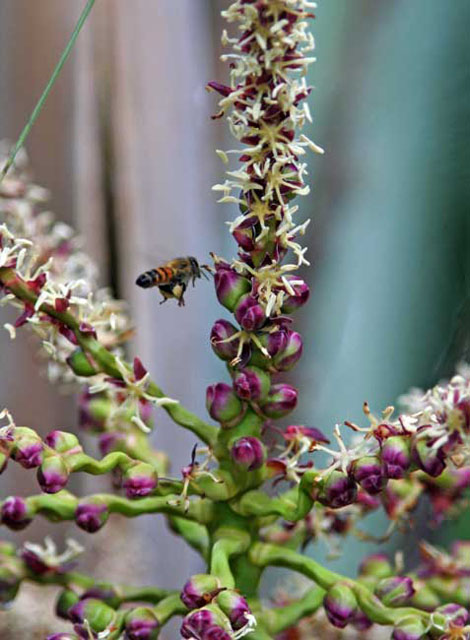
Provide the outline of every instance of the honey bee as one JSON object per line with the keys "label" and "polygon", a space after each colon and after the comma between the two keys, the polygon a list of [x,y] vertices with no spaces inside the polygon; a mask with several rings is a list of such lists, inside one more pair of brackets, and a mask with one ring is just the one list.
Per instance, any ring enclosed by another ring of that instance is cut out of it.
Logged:
{"label": "honey bee", "polygon": [[186,256],[173,259],[158,267],[149,270],[143,273],[137,278],[136,283],[139,287],[146,288],[157,286],[164,299],[159,304],[165,303],[168,299],[175,298],[178,302],[178,306],[184,306],[184,295],[188,285],[191,281],[194,287],[195,280],[203,276],[207,279],[206,271],[211,272],[211,268],[207,265],[199,265],[198,261],[193,256]]}

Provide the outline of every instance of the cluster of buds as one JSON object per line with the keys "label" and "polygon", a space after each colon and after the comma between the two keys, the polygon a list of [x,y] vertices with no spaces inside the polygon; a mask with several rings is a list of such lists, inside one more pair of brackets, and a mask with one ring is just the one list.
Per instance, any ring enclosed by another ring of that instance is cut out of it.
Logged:
{"label": "cluster of buds", "polygon": [[182,603],[190,610],[182,622],[181,637],[196,640],[229,640],[233,638],[239,638],[251,631],[255,622],[247,601],[236,591],[222,587],[219,579],[212,575],[200,574],[191,577],[185,585],[181,593]]}

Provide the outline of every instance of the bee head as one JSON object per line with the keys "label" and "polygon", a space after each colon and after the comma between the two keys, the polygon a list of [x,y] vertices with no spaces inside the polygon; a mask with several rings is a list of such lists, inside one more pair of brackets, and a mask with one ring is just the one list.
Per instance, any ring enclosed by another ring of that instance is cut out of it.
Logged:
{"label": "bee head", "polygon": [[142,274],[136,279],[136,285],[143,288],[148,288],[154,285],[154,279],[152,276],[150,272],[146,272]]}

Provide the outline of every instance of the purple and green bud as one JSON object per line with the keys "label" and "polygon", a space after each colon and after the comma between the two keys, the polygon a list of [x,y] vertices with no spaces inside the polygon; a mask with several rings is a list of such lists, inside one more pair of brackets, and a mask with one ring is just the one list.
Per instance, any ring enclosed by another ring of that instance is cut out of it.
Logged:
{"label": "purple and green bud", "polygon": [[230,635],[231,629],[230,622],[223,612],[216,606],[210,604],[191,613],[184,618],[180,631],[182,638],[198,640],[205,640],[209,637],[210,640],[226,640],[224,633],[228,633],[228,640],[233,636]]}
{"label": "purple and green bud", "polygon": [[[303,341],[301,335],[295,331],[285,330],[282,330],[275,332],[269,336],[267,349],[271,356],[271,361],[276,370],[282,372],[292,369],[293,367],[301,357],[303,349]],[[280,348],[274,350],[270,344],[275,338],[276,334],[284,334],[285,338],[285,344]]]}
{"label": "purple and green bud", "polygon": [[159,622],[153,611],[147,607],[138,607],[129,612],[125,619],[125,636],[127,640],[153,640],[157,638],[159,630]]}
{"label": "purple and green bud", "polygon": [[410,442],[409,438],[398,436],[391,436],[384,441],[381,450],[381,458],[387,475],[389,479],[399,479],[403,478],[410,467],[411,463]]}
{"label": "purple and green bud", "polygon": [[153,466],[147,463],[141,462],[127,469],[123,475],[122,484],[128,498],[135,498],[144,497],[152,493],[158,485],[158,476]]}
{"label": "purple and green bud", "polygon": [[415,593],[413,582],[410,577],[393,576],[391,577],[381,579],[375,588],[375,594],[383,603],[386,607],[398,607],[407,604]]}
{"label": "purple and green bud", "polygon": [[427,627],[421,618],[410,616],[401,620],[395,625],[391,640],[419,640],[426,637]]}
{"label": "purple and green bud", "polygon": [[354,615],[350,623],[356,630],[361,631],[366,631],[372,627],[373,623],[367,616],[364,612],[358,609]]}
{"label": "purple and green bud", "polygon": [[45,438],[45,443],[50,447],[59,453],[78,453],[82,451],[82,448],[76,435],[68,432],[57,430],[52,430]]}
{"label": "purple and green bud", "polygon": [[103,601],[111,607],[116,608],[120,602],[120,598],[115,587],[112,584],[103,582],[98,582],[84,591],[80,597],[80,600],[91,598]]}
{"label": "purple and green bud", "polygon": [[221,426],[229,428],[239,423],[244,414],[244,406],[230,385],[223,383],[217,383],[208,387],[206,393],[206,405],[208,412],[213,419],[221,423]]}
{"label": "purple and green bud", "polygon": [[430,446],[429,440],[425,438],[418,438],[413,442],[412,449],[412,458],[415,464],[424,472],[433,477],[438,477],[444,470],[446,466],[445,455],[442,448],[434,449]]}
{"label": "purple and green bud", "polygon": [[23,571],[21,565],[21,561],[14,557],[9,559],[6,561],[2,561],[0,565],[0,604],[4,605],[14,600],[18,592],[23,576]]}
{"label": "purple and green bud", "polygon": [[68,365],[75,375],[82,377],[90,377],[96,375],[99,371],[91,360],[89,355],[87,354],[79,347],[69,356],[65,359]]}
{"label": "purple and green bud", "polygon": [[246,294],[251,290],[251,284],[249,280],[239,274],[226,263],[220,262],[215,265],[216,272],[214,276],[214,281],[217,297],[220,303],[230,311],[233,312],[241,297]]}
{"label": "purple and green bud", "polygon": [[3,502],[1,509],[1,522],[12,530],[20,530],[29,525],[32,520],[32,515],[24,499],[16,496],[12,496],[5,499]]}
{"label": "purple and green bud", "polygon": [[9,456],[5,453],[0,451],[0,474],[2,474],[6,469],[8,464],[8,460]]}
{"label": "purple and green bud", "polygon": [[69,618],[69,611],[72,607],[78,603],[80,599],[77,593],[69,589],[64,589],[60,593],[55,606],[55,612],[58,617],[68,620]]}
{"label": "purple and green bud", "polygon": [[275,419],[281,418],[289,414],[296,407],[298,392],[293,386],[283,383],[278,383],[273,385],[272,385],[266,401],[260,406],[263,412],[267,417]]}
{"label": "purple and green bud", "polygon": [[372,495],[376,495],[382,491],[388,482],[388,478],[380,459],[375,456],[365,456],[354,461],[350,466],[349,470],[356,482],[361,486],[363,490]]}
{"label": "purple and green bud", "polygon": [[42,463],[37,472],[37,479],[42,490],[46,493],[53,494],[58,492],[64,488],[68,482],[69,474],[68,468],[63,459],[60,455],[52,455],[45,458]]}
{"label": "purple and green bud", "polygon": [[227,361],[232,361],[237,355],[238,351],[239,339],[231,339],[238,330],[231,323],[223,319],[219,319],[214,324],[211,331],[210,338],[211,345],[216,355],[221,359]]}
{"label": "purple and green bud", "polygon": [[357,600],[352,590],[345,584],[338,583],[331,587],[326,594],[323,601],[323,605],[328,619],[332,625],[338,628],[345,628],[349,622],[353,620],[357,610]]}
{"label": "purple and green bud", "polygon": [[196,574],[187,581],[184,586],[180,596],[183,603],[189,610],[198,609],[208,604],[214,598],[214,592],[217,593],[220,586],[219,580],[214,576],[207,574]]}
{"label": "purple and green bud", "polygon": [[263,465],[265,458],[265,451],[264,447],[259,439],[255,437],[247,436],[236,440],[231,449],[231,455],[232,459],[236,465],[248,471],[252,471],[258,469]]}
{"label": "purple and green bud", "polygon": [[256,298],[250,294],[245,294],[238,302],[235,311],[235,316],[241,327],[247,331],[255,331],[261,328],[264,324],[266,320],[265,312],[262,306],[258,302]]}
{"label": "purple and green bud", "polygon": [[357,486],[354,480],[350,475],[338,470],[333,470],[324,478],[317,496],[313,496],[323,505],[334,509],[343,507],[353,503],[357,495]]}
{"label": "purple and green bud", "polygon": [[386,578],[393,576],[394,572],[393,568],[387,556],[381,553],[371,554],[363,559],[359,567],[359,576],[372,576],[378,579]]}
{"label": "purple and green bud", "polygon": [[92,497],[81,502],[77,507],[75,513],[75,522],[79,527],[89,533],[93,533],[96,532],[103,527],[109,516],[108,506],[99,498],[94,498]]}
{"label": "purple and green bud", "polygon": [[270,388],[271,382],[269,374],[256,367],[250,366],[239,370],[235,371],[233,379],[233,387],[238,396],[243,400],[258,402],[264,400],[267,396]]}
{"label": "purple and green bud", "polygon": [[42,463],[43,449],[43,445],[38,435],[31,429],[24,427],[17,427],[14,431],[15,442],[13,446],[11,455],[13,459],[27,469],[38,467]]}
{"label": "purple and green bud", "polygon": [[92,598],[88,598],[79,601],[69,609],[69,618],[72,622],[81,624],[86,620],[94,632],[101,632],[105,630],[111,625],[115,618],[115,611],[110,607],[101,601]]}
{"label": "purple and green bud", "polygon": [[216,599],[217,604],[229,620],[233,630],[238,630],[245,626],[248,621],[248,617],[251,613],[250,607],[244,597],[235,591],[228,589],[220,592]]}
{"label": "purple and green bud", "polygon": [[[445,622],[446,628],[454,627],[456,632],[455,636],[458,637],[457,630],[465,627],[469,619],[469,614],[466,608],[456,603],[447,603],[436,608],[434,612],[435,615],[442,616]],[[443,636],[437,634],[432,634],[432,637],[439,638]],[[455,637],[450,634],[449,639]]]}
{"label": "purple and green bud", "polygon": [[427,611],[431,612],[435,610],[440,604],[441,600],[437,594],[431,587],[426,584],[421,583],[414,594],[410,601],[410,606]]}
{"label": "purple and green bud", "polygon": [[299,282],[299,278],[296,276],[286,276],[288,280],[295,280],[296,284],[291,285],[294,292],[294,296],[286,292],[281,309],[282,314],[291,314],[301,307],[308,301],[310,293],[308,285],[303,281]]}

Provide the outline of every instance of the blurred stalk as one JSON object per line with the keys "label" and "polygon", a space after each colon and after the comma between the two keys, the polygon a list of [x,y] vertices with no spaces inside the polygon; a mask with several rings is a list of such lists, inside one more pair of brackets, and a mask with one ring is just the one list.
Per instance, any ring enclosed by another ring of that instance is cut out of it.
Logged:
{"label": "blurred stalk", "polygon": [[86,5],[80,16],[76,26],[50,78],[33,111],[27,123],[23,129],[6,162],[0,174],[0,181],[1,183],[13,164],[17,154],[20,149],[24,144],[47,99],[50,92],[60,74],[63,67],[88,16],[96,0],[88,0]]}

